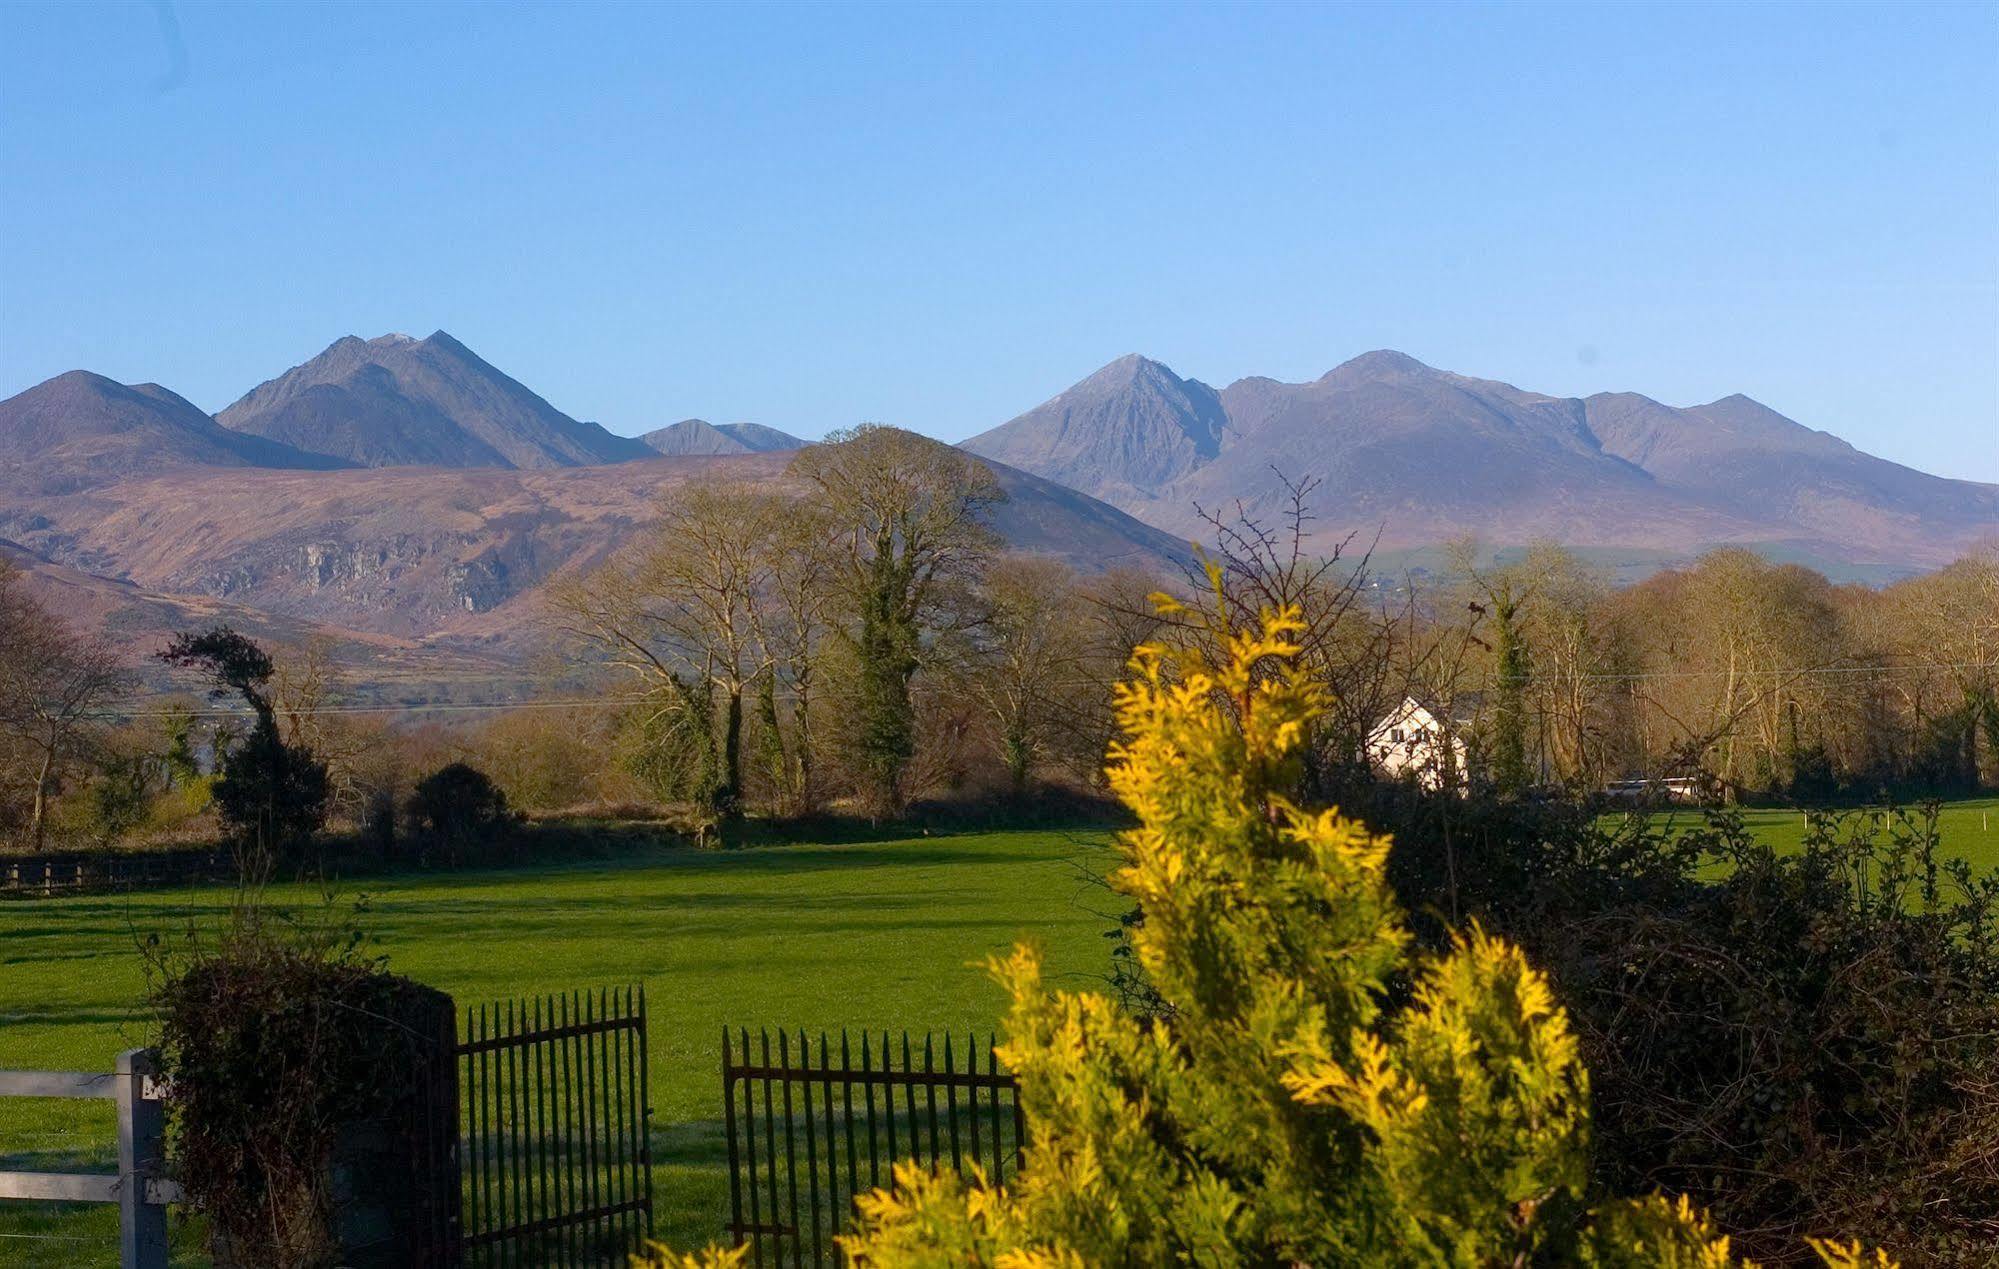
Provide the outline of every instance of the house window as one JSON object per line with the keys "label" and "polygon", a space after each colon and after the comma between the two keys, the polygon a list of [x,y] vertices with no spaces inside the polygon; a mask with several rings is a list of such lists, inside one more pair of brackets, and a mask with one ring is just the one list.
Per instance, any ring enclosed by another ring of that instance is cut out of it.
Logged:
{"label": "house window", "polygon": [[1405,729],[1401,728],[1395,728],[1391,730],[1390,737],[1392,743],[1402,743],[1407,739]]}

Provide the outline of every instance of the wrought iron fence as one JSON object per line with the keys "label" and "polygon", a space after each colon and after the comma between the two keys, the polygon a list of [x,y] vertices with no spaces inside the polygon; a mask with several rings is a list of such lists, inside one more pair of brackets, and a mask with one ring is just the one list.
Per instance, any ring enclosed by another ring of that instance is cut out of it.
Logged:
{"label": "wrought iron fence", "polygon": [[737,1245],[749,1244],[755,1265],[839,1263],[841,1256],[834,1238],[850,1224],[855,1196],[876,1188],[894,1188],[893,1164],[910,1158],[934,1170],[949,1167],[963,1173],[976,1165],[989,1179],[1000,1180],[1017,1168],[1025,1134],[1014,1075],[1001,1071],[992,1042],[969,1037],[961,1050],[947,1034],[940,1048],[928,1033],[917,1047],[906,1032],[900,1036],[899,1063],[888,1033],[861,1036],[858,1046],[842,1031],[835,1046],[822,1032],[815,1047],[806,1034],[772,1036],[760,1030],[754,1048],[747,1029],[723,1030],[722,1069],[731,1202],[730,1234]]}
{"label": "wrought iron fence", "polygon": [[645,991],[629,988],[539,997],[468,1009],[458,1050],[462,1090],[463,1258],[467,1265],[622,1265],[652,1228]]}

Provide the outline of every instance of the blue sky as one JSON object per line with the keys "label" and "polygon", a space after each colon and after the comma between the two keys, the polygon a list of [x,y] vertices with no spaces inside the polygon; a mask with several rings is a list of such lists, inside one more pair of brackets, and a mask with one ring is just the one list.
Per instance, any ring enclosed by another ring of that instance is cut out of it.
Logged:
{"label": "blue sky", "polygon": [[570,413],[630,434],[686,416],[754,420],[806,434],[871,418],[957,439],[1007,419],[1120,354],[1138,350],[1219,386],[1249,373],[1304,380],[1377,346],[1550,393],[1629,389],[1682,405],[1741,391],[1872,451],[1945,475],[1999,480],[1999,7],[1949,6],[730,6],[203,5],[0,5],[0,396],[75,366],[169,385],[211,411],[346,333],[447,330]]}

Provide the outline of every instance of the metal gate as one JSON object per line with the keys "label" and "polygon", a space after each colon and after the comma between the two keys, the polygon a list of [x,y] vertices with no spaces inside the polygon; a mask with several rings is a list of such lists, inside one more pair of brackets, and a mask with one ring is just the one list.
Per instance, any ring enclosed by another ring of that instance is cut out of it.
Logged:
{"label": "metal gate", "polygon": [[822,1032],[815,1047],[807,1035],[759,1034],[754,1052],[746,1029],[733,1038],[724,1029],[722,1067],[731,1203],[730,1233],[736,1246],[750,1245],[755,1265],[839,1263],[841,1256],[835,1239],[851,1221],[854,1198],[875,1188],[893,1188],[892,1165],[911,1158],[935,1170],[980,1168],[989,1180],[1000,1181],[1017,1169],[1025,1133],[1015,1076],[1000,1070],[991,1036],[982,1044],[971,1036],[959,1051],[947,1034],[940,1049],[927,1033],[918,1048],[902,1033],[899,1065],[888,1034],[861,1037],[857,1047],[843,1031],[835,1049]]}
{"label": "metal gate", "polygon": [[462,1250],[467,1265],[623,1265],[652,1228],[645,996],[642,987],[544,996],[467,1009],[457,1050],[461,1090]]}

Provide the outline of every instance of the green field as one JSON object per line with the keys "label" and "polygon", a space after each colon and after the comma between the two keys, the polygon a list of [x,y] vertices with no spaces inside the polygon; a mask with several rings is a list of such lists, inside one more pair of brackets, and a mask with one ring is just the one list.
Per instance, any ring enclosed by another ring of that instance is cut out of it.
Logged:
{"label": "green field", "polygon": [[[1080,984],[1109,968],[1104,937],[1120,902],[1090,879],[1111,861],[1105,834],[1084,831],[965,834],[842,846],[775,846],[707,852],[661,846],[624,860],[486,873],[375,879],[353,887],[371,899],[365,923],[396,970],[452,993],[462,1004],[583,987],[644,983],[648,993],[657,1221],[672,1241],[693,1246],[721,1235],[727,1200],[720,1131],[719,1033],[724,1026],[987,1030],[1004,1003],[979,963],[1021,938],[1037,939],[1048,952],[1050,972]],[[108,1069],[114,1053],[146,1039],[136,940],[152,930],[169,935],[220,911],[228,892],[203,890],[0,905],[0,1068]],[[114,1167],[111,1109],[105,1102],[0,1102],[0,1166],[57,1170]],[[110,1208],[32,1208],[0,1206],[0,1265],[115,1265],[115,1221]]]}
{"label": "green field", "polygon": [[[767,846],[728,851],[646,846],[615,862],[591,861],[485,873],[372,879],[346,888],[370,896],[365,923],[394,968],[450,992],[463,1004],[574,988],[644,983],[649,995],[657,1218],[663,1236],[689,1247],[719,1236],[727,1212],[719,1117],[719,1034],[721,1026],[986,1030],[1003,1003],[977,963],[1026,936],[1047,948],[1051,973],[1083,986],[1108,968],[1104,934],[1122,903],[1089,879],[1111,863],[1106,834],[1093,830],[949,835],[850,845]],[[220,913],[227,891],[203,890],[0,904],[0,1068],[107,1069],[114,1052],[146,1041],[137,940],[150,931],[169,935]],[[0,1166],[60,1170],[111,1166],[112,1120],[106,1103],[0,1101]],[[0,1205],[0,1265],[113,1265],[115,1228],[109,1208],[34,1208]],[[1945,850],[1982,866],[1999,864],[1999,798],[1950,804],[1942,822]],[[1749,826],[1777,846],[1795,846],[1804,828],[1799,812],[1749,811]],[[280,898],[312,903],[311,893],[294,889]],[[182,1232],[190,1265],[196,1239]]]}
{"label": "green field", "polygon": [[[1977,869],[1999,868],[1999,797],[1955,801],[1942,804],[1938,820],[1941,854],[1965,859]],[[1798,810],[1758,808],[1741,811],[1746,829],[1780,852],[1798,849],[1806,830],[1807,813]],[[1660,811],[1661,823],[1700,825],[1705,819],[1699,810]],[[1855,809],[1812,813],[1818,816],[1863,814]],[[1919,809],[1912,804],[1897,813],[1916,818]]]}

